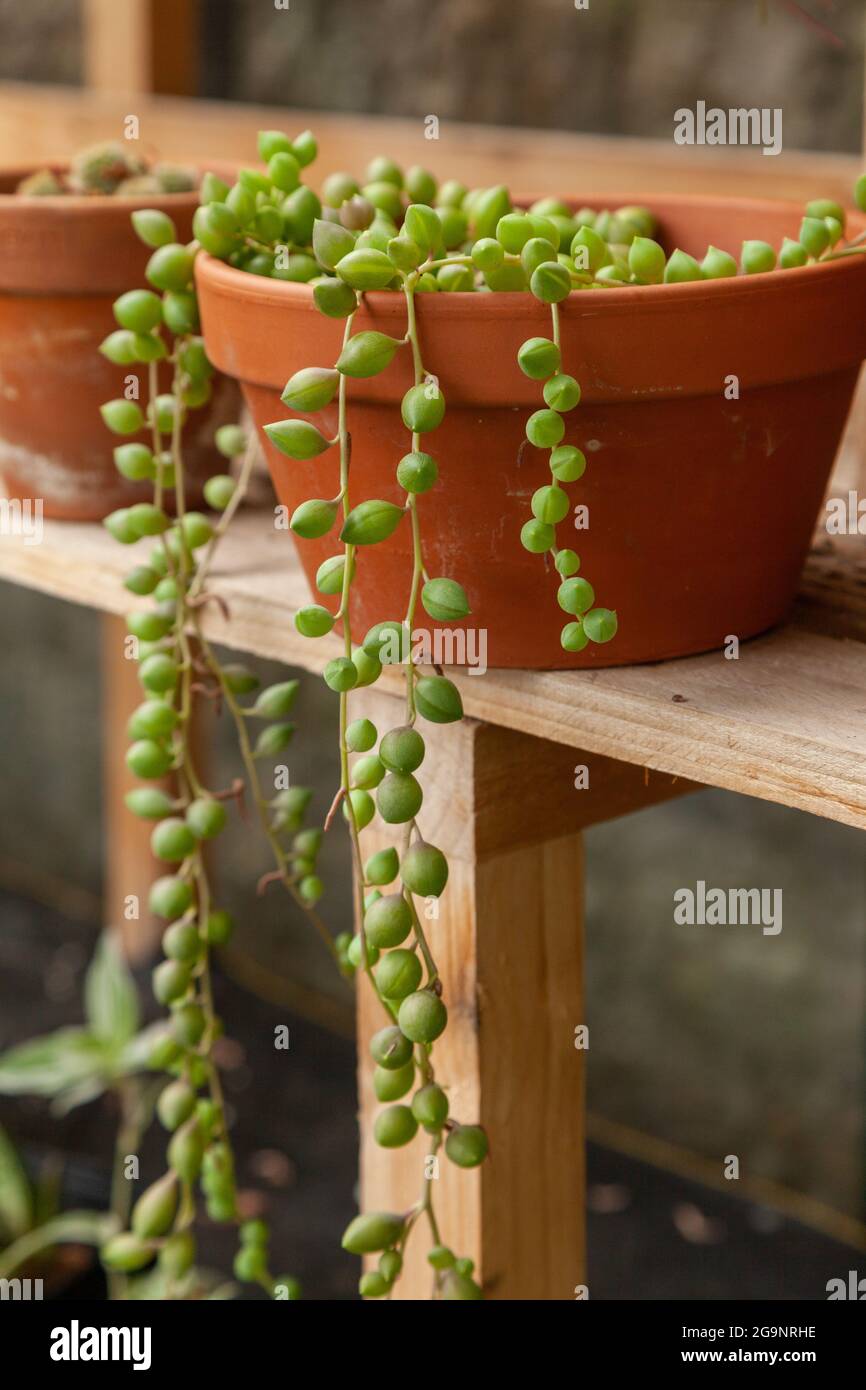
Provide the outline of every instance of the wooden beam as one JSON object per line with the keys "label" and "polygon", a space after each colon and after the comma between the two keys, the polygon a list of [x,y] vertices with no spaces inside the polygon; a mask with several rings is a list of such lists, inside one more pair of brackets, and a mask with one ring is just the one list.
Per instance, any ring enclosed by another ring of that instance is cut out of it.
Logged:
{"label": "wooden beam", "polygon": [[[85,0],[83,11],[85,86],[93,92],[101,93],[194,95],[198,88],[199,66],[199,0]],[[92,135],[94,140],[105,139],[105,129]],[[122,114],[109,127],[115,130]]]}
{"label": "wooden beam", "polygon": [[[789,625],[742,645],[739,661],[726,661],[718,652],[656,665],[582,672],[489,671],[483,676],[454,671],[468,714],[491,723],[665,774],[741,792],[866,828],[866,730],[860,717],[866,680],[866,645],[817,633],[863,634],[863,566],[856,546],[838,551],[838,566],[825,568],[823,555],[809,567],[803,625]],[[289,537],[273,530],[268,513],[248,511],[234,521],[215,562],[214,585],[231,606],[228,625],[214,604],[205,609],[203,623],[208,636],[233,647],[317,672],[341,649],[336,637],[310,642],[297,635],[291,617],[310,598]],[[97,525],[46,521],[40,545],[25,545],[23,537],[5,536],[0,545],[0,576],[104,611],[125,612],[132,602],[122,584],[129,556]],[[384,688],[394,689],[401,676],[386,670]]]}
{"label": "wooden beam", "polygon": [[[320,111],[142,95],[135,105],[144,131],[163,158],[249,162],[255,158],[255,135],[260,128],[314,129],[321,153],[311,173],[312,185],[334,169],[362,170],[374,152],[382,148],[403,164],[420,162],[442,177],[456,177],[471,185],[506,181],[518,194],[575,193],[635,198],[644,193],[681,192],[767,197],[768,163],[772,162],[773,197],[803,199],[820,194],[850,202],[852,184],[861,165],[857,157],[786,149],[769,162],[756,149],[677,147],[669,140],[651,140],[443,122],[438,140],[426,140],[423,119],[330,114]],[[0,83],[0,159],[17,162],[67,154],[118,129],[128,111],[128,101],[114,89],[88,91],[21,83]],[[111,9],[124,9],[128,1],[105,0]]]}
{"label": "wooden beam", "polygon": [[[525,796],[535,796],[549,755],[555,764],[562,751],[470,720],[447,728],[426,725],[425,800],[419,819],[426,837],[449,854],[450,876],[438,919],[426,924],[449,1012],[449,1026],[432,1053],[438,1079],[448,1088],[453,1118],[486,1126],[491,1158],[478,1170],[459,1170],[442,1155],[432,1195],[443,1241],[473,1259],[487,1298],[569,1300],[584,1279],[584,1052],[575,1047],[575,1029],[584,1025],[582,980],[583,858],[581,835],[567,829],[579,792],[561,797],[548,785],[548,811],[543,829],[525,813]],[[430,1140],[422,1132],[405,1149],[384,1150],[376,1146],[371,1127],[381,1107],[373,1094],[369,1036],[384,1023],[382,1012],[365,980],[358,980],[362,1209],[408,1210],[420,1195]],[[413,1233],[397,1295],[404,1300],[429,1298],[432,1274],[424,1256],[432,1241],[424,1224]],[[366,713],[382,732],[404,720],[402,701],[364,690],[351,697],[352,718]],[[395,840],[376,820],[361,836],[365,855]]]}

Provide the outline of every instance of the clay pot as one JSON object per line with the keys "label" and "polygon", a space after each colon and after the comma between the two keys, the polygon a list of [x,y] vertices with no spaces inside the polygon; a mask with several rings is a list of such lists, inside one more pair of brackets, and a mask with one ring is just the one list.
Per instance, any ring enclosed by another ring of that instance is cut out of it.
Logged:
{"label": "clay pot", "polygon": [[[547,455],[524,440],[525,417],[542,404],[540,385],[520,373],[515,354],[526,337],[550,334],[550,312],[527,294],[430,294],[417,297],[424,366],[438,376],[448,406],[444,424],[424,441],[439,463],[439,483],[419,500],[427,570],[463,582],[473,613],[468,622],[487,631],[489,666],[536,668],[598,667],[656,660],[721,647],[730,634],[744,640],[782,620],[794,594],[866,347],[866,258],[854,257],[796,270],[671,286],[621,288],[573,294],[561,307],[564,368],[582,383],[583,400],[567,418],[566,440],[584,448],[589,464],[582,480],[568,487],[572,504],[589,508],[589,529],[558,528],[558,543],[578,550],[599,604],[619,612],[616,639],[573,656],[562,651],[558,636],[567,618],[556,605],[558,577],[544,558],[524,552],[518,538],[535,488],[548,481]],[[344,324],[317,313],[309,287],[257,277],[201,256],[196,276],[207,351],[218,368],[239,378],[258,427],[288,415],[278,393],[299,367],[335,363]],[[402,501],[394,467],[409,446],[398,403],[412,381],[408,350],[381,377],[349,382],[352,502],[372,497]],[[743,239],[796,236],[803,210],[790,203],[674,196],[642,199],[657,214],[663,243],[702,256],[709,241],[737,255]],[[360,551],[350,616],[355,641],[376,621],[403,616],[411,568],[409,528],[401,525],[389,541]],[[291,509],[308,497],[332,497],[339,490],[337,450],[306,463],[287,460],[264,441],[279,500]],[[382,291],[366,295],[354,327],[402,335],[406,329],[402,296]],[[340,549],[335,534],[297,547],[312,587],[318,563]],[[336,433],[336,405],[313,418],[327,435]]]}
{"label": "clay pot", "polygon": [[[128,483],[113,466],[113,447],[122,440],[107,430],[98,411],[102,402],[122,394],[125,375],[136,368],[115,367],[98,353],[99,344],[116,326],[110,305],[120,293],[145,284],[144,270],[150,251],[136,238],[129,217],[136,208],[157,207],[173,217],[181,240],[189,240],[198,195],[17,197],[12,190],[31,168],[0,171],[0,474],[10,497],[42,500],[44,516],[81,520],[100,519],[112,509],[151,497],[149,485]],[[193,502],[207,476],[221,467],[211,439],[217,426],[237,417],[238,399],[233,382],[216,381],[212,400],[204,409],[191,411],[183,434]],[[160,389],[170,390],[170,368],[161,368]]]}

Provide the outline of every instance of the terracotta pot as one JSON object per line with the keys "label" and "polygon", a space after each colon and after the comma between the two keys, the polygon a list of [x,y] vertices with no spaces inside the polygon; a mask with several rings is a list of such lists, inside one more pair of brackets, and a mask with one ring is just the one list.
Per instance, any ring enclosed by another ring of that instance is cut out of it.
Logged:
{"label": "terracotta pot", "polygon": [[[568,488],[573,503],[589,507],[589,529],[559,528],[558,542],[577,549],[600,604],[619,611],[619,632],[611,643],[566,655],[558,640],[565,618],[556,604],[557,576],[543,558],[525,553],[518,539],[534,489],[548,480],[546,454],[523,442],[526,414],[542,405],[540,386],[520,373],[515,355],[524,338],[550,334],[549,312],[527,294],[419,295],[418,318],[425,367],[438,375],[447,403],[445,422],[427,442],[440,464],[439,483],[419,500],[427,570],[462,581],[472,608],[470,623],[488,631],[488,663],[495,667],[555,668],[605,666],[656,660],[721,647],[730,634],[746,639],[781,620],[792,600],[866,346],[866,257],[790,271],[668,286],[613,289],[574,294],[562,307],[563,366],[582,382],[583,401],[567,418],[566,441],[582,446],[590,462],[583,479]],[[220,369],[239,378],[258,426],[287,416],[278,393],[301,366],[334,364],[344,324],[318,314],[308,287],[256,277],[202,256],[196,274],[208,354]],[[409,444],[397,406],[411,379],[408,351],[380,377],[349,383],[353,503],[368,497],[402,500],[393,470]],[[680,196],[642,199],[658,215],[662,242],[702,256],[709,241],[736,254],[746,236],[778,244],[798,230],[802,209],[793,204]],[[350,620],[356,641],[376,621],[403,615],[411,567],[409,527],[400,526],[390,541],[360,551]],[[291,508],[310,496],[331,497],[338,491],[336,449],[306,463],[287,460],[264,441],[279,500]],[[355,325],[400,335],[406,330],[402,296],[382,291],[367,295]],[[297,547],[312,587],[318,564],[339,548],[335,534]],[[336,406],[313,418],[329,436],[336,431]],[[727,399],[724,388],[732,375],[739,379],[739,399]]]}
{"label": "terracotta pot", "polygon": [[[113,509],[151,496],[151,488],[124,480],[113,466],[113,446],[121,440],[105,428],[98,410],[102,402],[122,394],[124,378],[131,369],[114,366],[98,353],[99,343],[116,327],[111,302],[126,290],[145,284],[144,269],[150,252],[135,236],[129,217],[136,208],[157,206],[174,218],[181,240],[189,240],[198,193],[127,197],[90,196],[18,197],[12,191],[29,168],[0,171],[0,474],[11,497],[42,500],[44,516],[83,520],[100,518]],[[237,417],[237,387],[224,379],[217,382],[210,405],[190,413],[184,437],[193,501],[207,476],[221,465],[211,443],[217,425]],[[161,389],[170,390],[170,369],[161,370]]]}

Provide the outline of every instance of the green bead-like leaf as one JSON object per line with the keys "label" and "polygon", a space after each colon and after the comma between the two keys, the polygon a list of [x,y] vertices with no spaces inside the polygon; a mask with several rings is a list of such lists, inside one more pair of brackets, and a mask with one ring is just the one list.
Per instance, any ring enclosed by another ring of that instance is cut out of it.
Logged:
{"label": "green bead-like leaf", "polygon": [[383,289],[394,279],[395,269],[389,257],[382,251],[368,247],[360,250],[354,250],[340,260],[336,267],[336,273],[342,281],[353,289],[364,291]]}
{"label": "green bead-like leaf", "polygon": [[582,577],[566,577],[559,587],[557,594],[557,600],[563,611],[573,615],[579,615],[591,608],[595,600],[595,595],[592,585]]}
{"label": "green bead-like leaf", "polygon": [[588,645],[589,639],[581,621],[576,621],[565,625],[561,633],[560,640],[562,648],[569,652],[580,652]]}
{"label": "green bead-like leaf", "polygon": [[571,278],[567,267],[553,261],[545,261],[538,265],[531,274],[530,285],[531,292],[536,298],[545,303],[557,303],[567,298],[571,291]]}
{"label": "green bead-like leaf", "polygon": [[472,204],[472,220],[476,239],[495,236],[499,220],[512,211],[512,203],[507,187],[499,185],[482,191]]}
{"label": "green bead-like leaf", "polygon": [[173,221],[165,212],[153,209],[138,209],[132,213],[131,220],[134,229],[141,242],[154,249],[176,241],[177,235]]}
{"label": "green bead-like leaf", "polygon": [[107,336],[99,346],[99,352],[115,365],[125,366],[137,361],[135,352],[136,335],[128,329],[118,329]]}
{"label": "green bead-like leaf", "polygon": [[[316,588],[324,595],[333,596],[341,593],[343,586],[345,570],[345,554],[330,557],[319,566],[316,576]],[[354,575],[354,562],[351,569]]]}
{"label": "green bead-like leaf", "polygon": [[310,605],[299,610],[295,616],[295,626],[302,635],[309,638],[315,638],[323,636],[330,632],[334,625],[334,616],[321,605]]}
{"label": "green bead-like leaf", "polygon": [[437,384],[433,381],[417,385],[408,390],[403,398],[401,409],[403,422],[407,429],[415,433],[424,433],[434,430],[441,424],[445,414],[445,398]]}
{"label": "green bead-like leaf", "polygon": [[676,249],[669,258],[664,271],[664,283],[668,284],[695,281],[703,279],[703,273],[699,264],[695,258],[679,249]]}
{"label": "green bead-like leaf", "polygon": [[459,721],[463,716],[462,698],[456,687],[447,677],[435,676],[422,676],[417,682],[415,690],[415,700],[418,711],[428,721],[436,723],[445,723]]}
{"label": "green bead-like leaf", "polygon": [[595,643],[604,643],[611,640],[617,632],[618,622],[616,612],[603,608],[595,608],[583,615],[582,624],[588,636]]}
{"label": "green bead-like leaf", "polygon": [[471,610],[464,590],[458,582],[447,578],[436,578],[425,582],[422,591],[422,603],[427,614],[433,619],[445,622],[458,621],[468,616]]}
{"label": "green bead-like leaf", "polygon": [[541,337],[533,337],[525,341],[518,351],[518,364],[525,375],[535,380],[543,380],[558,372],[561,364],[560,350],[552,340]]}
{"label": "green bead-like leaf", "polygon": [[312,413],[322,410],[330,404],[338,390],[339,382],[339,373],[334,369],[315,367],[301,369],[295,373],[286,385],[280,398],[290,409],[304,413]]}
{"label": "green bead-like leaf", "polygon": [[750,240],[743,243],[741,258],[742,269],[748,274],[765,273],[774,269],[776,262],[776,255],[772,246],[765,242],[756,240]]}
{"label": "green bead-like leaf", "polygon": [[151,285],[162,291],[178,291],[185,290],[192,280],[193,275],[194,253],[178,243],[170,243],[159,247],[152,254],[145,270],[146,277]]}
{"label": "green bead-like leaf", "polygon": [[437,481],[438,467],[434,458],[429,454],[422,452],[413,452],[406,455],[401,459],[396,471],[397,481],[407,492],[419,494],[428,491]]}
{"label": "green bead-like leaf", "polygon": [[809,259],[808,250],[798,242],[785,236],[779,256],[779,266],[786,269],[804,266]]}
{"label": "green bead-like leaf", "polygon": [[388,240],[387,253],[389,258],[397,269],[405,272],[409,272],[417,268],[424,259],[424,250],[408,236],[399,235]]}
{"label": "green bead-like leaf", "polygon": [[553,546],[555,539],[555,533],[553,525],[534,518],[525,523],[521,529],[520,537],[522,546],[531,553],[540,554],[548,550]]}
{"label": "green bead-like leaf", "polygon": [[500,242],[494,238],[487,237],[476,241],[471,252],[472,260],[477,269],[485,273],[498,270],[504,263],[505,252]]}
{"label": "green bead-like leaf", "polygon": [[336,318],[345,318],[356,309],[357,299],[354,291],[340,280],[325,279],[314,287],[313,294],[314,302],[318,310],[326,316]]}
{"label": "green bead-like leaf", "polygon": [[316,539],[325,535],[333,526],[336,519],[337,506],[335,502],[319,499],[311,499],[297,507],[291,516],[290,525],[293,532],[305,539]]}
{"label": "green bead-like leaf", "polygon": [[646,284],[660,283],[664,274],[666,262],[665,251],[660,244],[648,237],[636,236],[629,247],[628,262],[630,273],[640,282]]}
{"label": "green bead-like leaf", "polygon": [[365,331],[352,336],[343,349],[336,363],[337,371],[347,376],[355,378],[368,378],[376,375],[388,367],[400,345],[400,341],[378,331]]}
{"label": "green bead-like leaf", "polygon": [[710,279],[734,277],[737,273],[737,263],[732,255],[710,244],[701,264],[701,269],[705,277]]}
{"label": "green bead-like leaf", "polygon": [[125,435],[135,433],[142,429],[144,425],[144,418],[140,407],[137,402],[122,398],[118,398],[101,405],[100,412],[104,422],[109,429],[116,433]]}
{"label": "green bead-like leaf", "polygon": [[386,539],[393,533],[405,513],[403,509],[389,502],[371,499],[353,508],[346,519],[340,534],[340,539],[345,543],[355,545],[375,544]]}
{"label": "green bead-like leaf", "polygon": [[273,724],[262,730],[257,739],[254,749],[254,757],[258,758],[267,757],[275,757],[287,747],[293,736],[295,727],[292,723],[281,723]]}
{"label": "green bead-like leaf", "polygon": [[570,254],[579,270],[587,270],[595,274],[601,267],[612,263],[612,255],[603,237],[592,226],[582,225],[572,240]]}
{"label": "green bead-like leaf", "polygon": [[295,702],[299,687],[299,680],[290,680],[269,686],[260,693],[251,711],[255,716],[268,719],[281,718],[290,712]]}
{"label": "green bead-like leaf", "polygon": [[298,460],[307,460],[323,453],[331,444],[314,425],[306,421],[296,420],[285,420],[264,426],[264,431],[271,443],[282,453],[288,457]]}
{"label": "green bead-like leaf", "polygon": [[402,1234],[404,1226],[404,1217],[391,1213],[370,1213],[357,1216],[349,1225],[343,1235],[342,1242],[343,1249],[350,1253],[357,1255],[369,1254],[384,1250],[397,1244]]}
{"label": "green bead-like leaf", "polygon": [[340,224],[317,218],[314,224],[312,243],[314,255],[321,266],[333,271],[339,262],[354,249],[356,237],[352,231]]}
{"label": "green bead-like leaf", "polygon": [[799,235],[799,241],[806,249],[809,255],[813,257],[818,257],[826,250],[830,243],[830,231],[825,221],[811,216],[807,216],[802,219]]}
{"label": "green bead-like leaf", "polygon": [[439,243],[442,233],[442,225],[440,219],[432,208],[423,203],[412,203],[406,211],[403,223],[403,233],[424,250],[428,252],[435,250]]}

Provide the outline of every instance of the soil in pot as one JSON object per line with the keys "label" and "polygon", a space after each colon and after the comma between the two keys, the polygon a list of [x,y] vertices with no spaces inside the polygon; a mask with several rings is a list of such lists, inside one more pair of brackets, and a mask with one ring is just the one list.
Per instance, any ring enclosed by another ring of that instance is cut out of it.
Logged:
{"label": "soil in pot", "polygon": [[[24,197],[13,193],[27,169],[0,171],[0,476],[10,497],[42,502],[44,516],[97,521],[113,509],[151,498],[150,485],[130,483],[118,474],[113,462],[113,447],[122,440],[108,432],[99,413],[101,403],[123,394],[127,372],[138,369],[114,366],[98,352],[99,344],[116,327],[111,302],[125,290],[144,284],[144,270],[150,251],[136,237],[129,220],[135,208],[158,207],[174,218],[181,240],[189,240],[198,192],[107,196],[79,195]],[[222,465],[211,443],[217,426],[236,418],[238,403],[234,382],[216,379],[212,399],[204,409],[191,411],[185,429],[185,455],[193,484],[191,503],[199,501],[203,482]],[[160,369],[160,390],[170,390],[170,369]]]}
{"label": "soil in pot", "polygon": [[[866,346],[866,260],[856,257],[787,271],[673,285],[619,288],[572,294],[562,307],[563,366],[583,387],[582,403],[568,418],[566,441],[583,447],[590,463],[582,479],[568,488],[575,528],[570,541],[601,605],[618,611],[620,628],[614,641],[573,654],[562,652],[556,574],[518,541],[533,491],[548,480],[545,456],[524,441],[524,419],[539,405],[537,385],[520,374],[515,354],[526,337],[549,334],[548,312],[527,294],[421,294],[416,305],[425,367],[437,375],[447,403],[445,421],[428,442],[439,463],[439,482],[419,502],[428,571],[460,580],[467,592],[473,615],[460,627],[475,645],[469,652],[459,636],[441,639],[435,658],[456,665],[485,648],[489,667],[565,668],[619,665],[687,655],[755,635],[783,619],[794,595]],[[258,427],[287,415],[278,397],[288,378],[301,367],[333,365],[344,326],[317,313],[308,287],[250,275],[200,256],[196,275],[207,349],[216,367],[239,378]],[[409,446],[398,403],[412,381],[407,352],[380,377],[349,383],[353,505],[369,496],[402,502],[394,467]],[[709,241],[737,256],[743,239],[796,237],[803,209],[794,204],[692,197],[646,198],[664,243],[702,257]],[[351,608],[352,638],[359,640],[373,623],[404,612],[411,566],[409,528],[400,526],[390,540],[360,552]],[[306,463],[288,460],[264,442],[279,500],[291,511],[305,499],[338,492],[336,449]],[[402,295],[370,292],[357,316],[353,331],[373,328],[398,336],[406,330]],[[297,545],[313,593],[317,565],[339,549],[336,533]],[[312,418],[328,436],[336,432],[335,406]],[[600,206],[589,196],[572,202]],[[852,218],[855,234],[866,221]]]}

